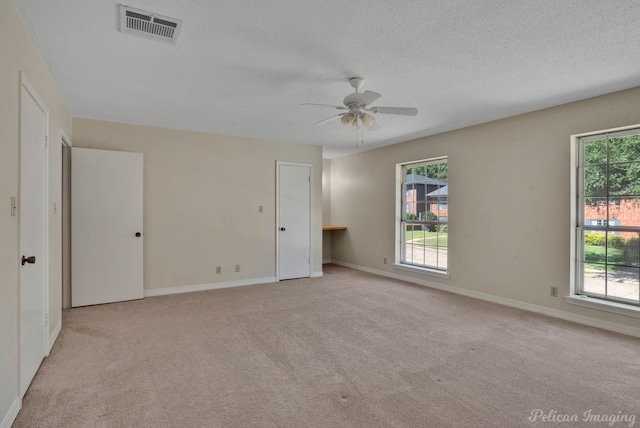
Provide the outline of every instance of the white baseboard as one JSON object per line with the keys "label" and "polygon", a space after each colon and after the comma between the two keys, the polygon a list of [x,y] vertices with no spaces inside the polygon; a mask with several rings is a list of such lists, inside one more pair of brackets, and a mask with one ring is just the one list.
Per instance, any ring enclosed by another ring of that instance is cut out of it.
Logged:
{"label": "white baseboard", "polygon": [[246,286],[268,283],[276,282],[276,277],[265,277],[263,278],[258,278],[242,280],[203,284],[156,289],[144,290],[144,297],[148,297],[184,293],[219,289],[235,287]]}
{"label": "white baseboard", "polygon": [[50,334],[49,338],[49,342],[46,356],[48,356],[56,341],[61,331],[61,322],[59,322],[52,333]]}
{"label": "white baseboard", "polygon": [[17,396],[14,402],[2,420],[0,424],[0,428],[10,428],[14,422],[21,408],[22,402],[20,398]]}
{"label": "white baseboard", "polygon": [[312,278],[323,277],[323,272],[321,271],[317,272],[315,272],[311,273],[310,277]]}
{"label": "white baseboard", "polygon": [[322,260],[322,264],[327,264],[332,263],[331,259],[324,259],[326,260]]}
{"label": "white baseboard", "polygon": [[636,337],[640,337],[640,328],[623,325],[586,316],[571,313],[506,298],[470,290],[437,283],[429,281],[352,264],[335,260],[331,263],[338,265],[374,274],[412,283],[461,295],[533,312],[564,320],[628,335]]}

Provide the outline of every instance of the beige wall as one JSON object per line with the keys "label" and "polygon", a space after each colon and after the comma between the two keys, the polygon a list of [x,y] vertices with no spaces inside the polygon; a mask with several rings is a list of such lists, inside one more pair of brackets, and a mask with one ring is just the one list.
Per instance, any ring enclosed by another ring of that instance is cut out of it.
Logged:
{"label": "beige wall", "polygon": [[[145,290],[275,277],[276,234],[275,165],[277,160],[290,161],[312,164],[312,227],[313,233],[312,272],[321,273],[322,241],[322,155],[320,147],[262,141],[209,134],[165,129],[74,118],[74,147],[79,147],[137,152],[144,153],[144,264]],[[222,274],[215,274],[215,266],[222,266]],[[233,271],[236,264],[241,264],[241,273]],[[264,213],[258,213],[258,205],[264,205]]]}
{"label": "beige wall", "polygon": [[[550,286],[558,286],[561,296],[569,294],[570,256],[570,135],[580,133],[640,123],[640,88],[630,90],[544,110],[332,160],[331,165],[331,222],[348,226],[348,231],[333,236],[332,259],[393,274],[398,274],[499,297],[633,327],[640,327],[640,320],[567,304],[562,299],[550,297]],[[448,280],[398,270],[383,264],[383,258],[394,261],[396,190],[396,163],[448,155],[449,162],[449,264],[450,276]]]}
{"label": "beige wall", "polygon": [[60,205],[60,179],[61,127],[71,137],[72,121],[70,113],[37,49],[34,44],[11,0],[0,0],[0,146],[0,267],[0,422],[5,417],[18,398],[18,279],[19,266],[18,251],[18,216],[11,217],[10,204],[11,196],[18,196],[19,178],[19,72],[23,71],[49,109],[49,212],[49,302],[50,333],[55,332],[61,322],[61,254],[60,250],[61,228],[60,211],[54,212],[53,203]]}

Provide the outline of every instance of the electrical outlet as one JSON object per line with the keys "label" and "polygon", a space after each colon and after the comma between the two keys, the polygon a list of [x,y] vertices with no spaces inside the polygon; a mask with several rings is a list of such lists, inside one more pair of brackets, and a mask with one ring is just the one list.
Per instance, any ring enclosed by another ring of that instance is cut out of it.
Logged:
{"label": "electrical outlet", "polygon": [[558,287],[552,287],[554,286],[550,287],[550,295],[553,297],[558,297]]}
{"label": "electrical outlet", "polygon": [[220,274],[221,272],[221,268],[220,266],[216,266],[216,274]]}
{"label": "electrical outlet", "polygon": [[239,265],[235,265],[235,272],[240,272],[240,265],[238,264]]}
{"label": "electrical outlet", "polygon": [[383,263],[386,264],[387,264],[387,260],[386,256],[383,260]]}
{"label": "electrical outlet", "polygon": [[259,205],[258,209],[259,213],[263,213],[263,205]]}

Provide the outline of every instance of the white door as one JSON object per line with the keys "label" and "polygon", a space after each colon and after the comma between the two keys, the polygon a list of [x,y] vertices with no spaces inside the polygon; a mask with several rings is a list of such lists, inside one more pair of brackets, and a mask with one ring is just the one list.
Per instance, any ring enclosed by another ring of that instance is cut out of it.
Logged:
{"label": "white door", "polygon": [[20,256],[21,260],[20,275],[20,393],[24,395],[47,352],[48,335],[46,318],[47,308],[47,255],[46,224],[47,218],[46,207],[47,153],[48,111],[33,88],[23,76],[21,87],[20,154]]}
{"label": "white door", "polygon": [[310,188],[311,166],[307,164],[299,164],[283,162],[277,162],[278,186],[278,260],[277,264],[278,268],[277,277],[280,280],[305,277],[310,277]]}
{"label": "white door", "polygon": [[143,154],[135,153],[79,148],[72,147],[71,170],[71,242],[71,298],[73,307],[115,302],[143,298]]}

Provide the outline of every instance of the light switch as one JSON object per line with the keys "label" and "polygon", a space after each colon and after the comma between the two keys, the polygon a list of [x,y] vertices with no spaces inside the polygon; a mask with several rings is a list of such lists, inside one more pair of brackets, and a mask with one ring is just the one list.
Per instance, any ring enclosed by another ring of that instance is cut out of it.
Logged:
{"label": "light switch", "polygon": [[259,213],[263,213],[263,205],[259,205]]}

